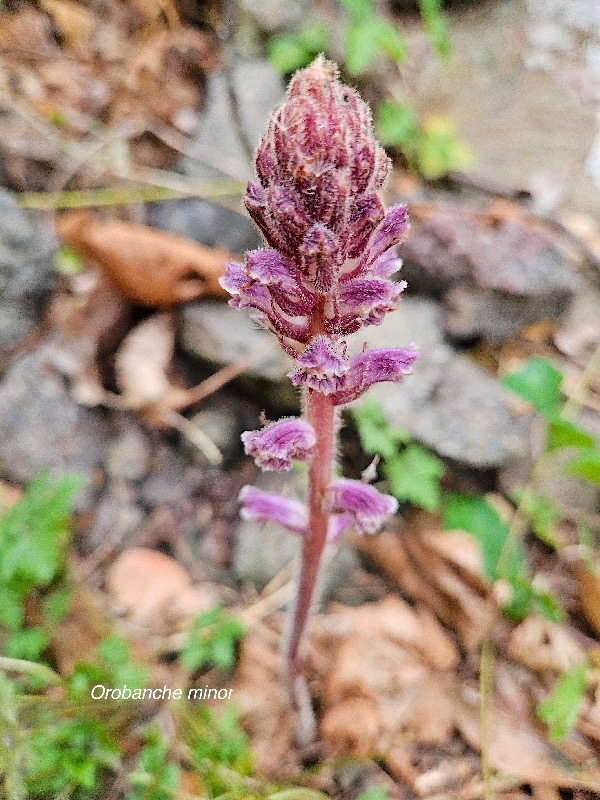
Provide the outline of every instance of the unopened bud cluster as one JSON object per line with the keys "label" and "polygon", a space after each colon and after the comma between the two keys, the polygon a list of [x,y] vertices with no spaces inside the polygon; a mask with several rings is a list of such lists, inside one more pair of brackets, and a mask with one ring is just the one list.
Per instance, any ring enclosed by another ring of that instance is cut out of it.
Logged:
{"label": "unopened bud cluster", "polygon": [[[400,382],[409,371],[417,355],[412,347],[372,349],[350,354],[348,337],[365,326],[381,324],[385,314],[397,308],[405,283],[389,279],[400,266],[394,249],[408,231],[406,206],[400,205],[384,210],[380,193],[390,167],[389,159],[373,135],[369,109],[356,92],[339,82],[335,65],[321,57],[292,79],[285,101],[274,111],[256,156],[257,183],[249,183],[244,204],[269,246],[246,254],[244,264],[230,263],[221,282],[231,295],[230,306],[253,309],[253,315],[274,332],[284,350],[296,360],[289,377],[294,385],[325,396],[334,408],[359,398],[371,385],[383,381]],[[311,461],[322,442],[318,419],[285,418],[242,436],[246,450],[264,470],[289,470],[293,460]],[[327,539],[334,540],[352,525],[359,532],[374,533],[397,507],[395,500],[358,481],[342,479],[332,480],[321,497],[323,511],[330,515]],[[245,487],[241,495],[244,518],[276,521],[291,530],[306,536],[310,522],[308,510],[299,502]]]}

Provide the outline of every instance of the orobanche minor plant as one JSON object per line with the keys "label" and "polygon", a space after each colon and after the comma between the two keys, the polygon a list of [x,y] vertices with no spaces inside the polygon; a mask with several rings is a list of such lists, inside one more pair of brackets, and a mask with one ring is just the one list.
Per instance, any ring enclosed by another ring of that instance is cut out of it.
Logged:
{"label": "orobanche minor plant", "polygon": [[245,449],[263,470],[290,470],[293,460],[308,461],[307,504],[246,486],[240,494],[243,518],[260,521],[274,521],[302,537],[301,562],[286,648],[287,672],[292,701],[299,714],[299,731],[307,730],[310,705],[303,676],[302,639],[311,608],[323,548],[353,526],[359,533],[374,533],[397,508],[397,500],[360,481],[333,477],[339,409],[359,397],[373,384],[384,381],[401,382],[416,358],[414,347],[351,350],[348,337],[363,327],[381,323],[386,313],[396,309],[406,284],[388,279],[400,266],[394,250],[408,232],[407,207],[400,205],[384,210],[380,192],[390,169],[389,159],[373,135],[369,108],[353,89],[340,83],[336,66],[321,56],[292,78],[285,101],[274,110],[256,156],[257,183],[248,183],[245,206],[270,246],[246,253],[245,264],[229,263],[221,284],[232,296],[232,307],[253,309],[254,316],[274,332],[284,350],[296,361],[289,379],[303,391],[303,418],[285,418],[242,435]]}

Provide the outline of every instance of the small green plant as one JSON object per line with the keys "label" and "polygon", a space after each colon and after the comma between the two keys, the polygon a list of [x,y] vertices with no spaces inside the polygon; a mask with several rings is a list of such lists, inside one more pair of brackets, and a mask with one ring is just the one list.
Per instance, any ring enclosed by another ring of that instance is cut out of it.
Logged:
{"label": "small green plant", "polygon": [[[503,609],[506,615],[516,620],[522,619],[532,607],[551,620],[557,621],[562,618],[562,612],[552,595],[534,585],[529,578],[526,553],[521,541],[512,535],[508,524],[502,520],[496,509],[484,497],[477,495],[464,495],[457,492],[442,492],[440,481],[444,471],[443,463],[404,432],[389,425],[379,403],[371,399],[364,401],[352,410],[362,448],[367,454],[380,456],[383,460],[382,473],[388,479],[391,491],[397,499],[431,511],[442,510],[444,526],[447,530],[463,530],[477,539],[481,548],[484,575],[490,583],[502,581],[510,588],[511,598]],[[552,509],[541,501],[535,515],[539,523],[552,518]]]}
{"label": "small green plant", "polygon": [[96,657],[93,661],[78,664],[71,675],[64,683],[65,703],[54,707],[41,698],[36,703],[37,709],[26,706],[34,716],[29,722],[31,726],[25,780],[32,797],[59,796],[61,792],[69,792],[69,796],[81,800],[96,797],[98,782],[106,771],[118,772],[121,761],[121,751],[114,728],[119,718],[117,706],[113,704],[105,720],[100,712],[96,702],[90,699],[92,687],[99,685],[112,687],[145,685],[148,674],[146,668],[132,661],[130,647],[124,638],[112,635],[98,645]]}
{"label": "small green plant", "polygon": [[386,792],[382,788],[378,787],[372,787],[361,794],[356,800],[388,800],[388,796]]}
{"label": "small green plant", "polygon": [[[70,535],[70,511],[72,500],[82,481],[78,477],[68,476],[55,481],[46,472],[31,482],[21,499],[0,516],[0,649],[6,657],[35,661],[46,648],[53,628],[67,609],[70,595],[65,580],[65,554]],[[26,611],[30,611],[35,623],[27,619]]]}
{"label": "small green plant", "polygon": [[586,686],[586,675],[589,667],[588,663],[584,661],[565,671],[558,679],[554,688],[550,694],[538,707],[537,712],[539,718],[547,724],[548,728],[550,741],[557,744],[563,741],[575,725],[580,712]]}
{"label": "small green plant", "polygon": [[168,743],[157,727],[153,725],[147,729],[145,736],[145,743],[139,754],[134,769],[128,773],[128,780],[132,788],[124,800],[171,800],[176,797],[180,774],[180,766],[170,758]]}
{"label": "small green plant", "polygon": [[190,673],[206,667],[214,667],[225,670],[231,669],[235,662],[236,645],[244,633],[243,627],[239,621],[220,607],[216,607],[199,615],[195,620],[190,630],[185,644],[180,653],[180,663]]}
{"label": "small green plant", "polygon": [[557,454],[563,454],[567,458],[561,457],[562,469],[564,473],[582,478],[596,485],[600,485],[600,452],[593,437],[569,418],[569,404],[563,405],[561,401],[561,387],[563,376],[549,360],[533,356],[518,370],[505,376],[502,381],[506,387],[528,403],[541,415],[545,423],[545,434],[542,451],[536,460],[529,483],[515,495],[519,514],[529,521],[536,536],[550,546],[557,548],[561,545],[553,529],[560,518],[560,514],[551,498],[539,493],[537,487],[539,480],[556,459]]}
{"label": "small green plant", "polygon": [[389,481],[392,494],[401,502],[408,502],[431,511],[437,510],[441,504],[440,479],[444,471],[444,466],[442,462],[414,440],[409,434],[389,425],[378,402],[369,398],[353,409],[353,414],[362,448],[367,454],[383,458],[382,473]]}

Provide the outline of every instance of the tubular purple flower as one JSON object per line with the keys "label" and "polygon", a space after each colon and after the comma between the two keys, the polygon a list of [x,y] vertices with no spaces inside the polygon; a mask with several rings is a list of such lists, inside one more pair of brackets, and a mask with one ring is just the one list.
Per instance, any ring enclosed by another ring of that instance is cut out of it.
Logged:
{"label": "tubular purple flower", "polygon": [[394,497],[380,494],[376,489],[359,481],[347,479],[339,479],[334,481],[328,486],[325,497],[325,506],[328,512],[335,514],[351,515],[353,523],[359,533],[376,533],[388,517],[397,512],[398,502]]}
{"label": "tubular purple flower", "polygon": [[413,364],[417,357],[417,351],[411,346],[403,348],[384,348],[365,351],[351,358],[349,368],[341,388],[331,396],[335,404],[340,405],[350,402],[358,398],[373,384],[381,382],[389,382],[400,383],[411,370]]}
{"label": "tubular purple flower", "polygon": [[246,453],[254,457],[256,464],[264,470],[269,471],[286,471],[292,469],[292,460],[307,461],[313,456],[316,444],[316,436],[312,426],[302,419],[292,417],[283,419],[269,424],[259,431],[249,431],[242,434],[242,439]]}
{"label": "tubular purple flower", "polygon": [[259,490],[252,486],[243,486],[238,498],[242,505],[240,515],[246,521],[266,522],[270,521],[279,524],[292,532],[303,535],[307,533],[308,517],[306,508],[301,502]]}
{"label": "tubular purple flower", "polygon": [[380,324],[383,320],[385,314],[396,309],[400,301],[401,294],[407,285],[405,281],[396,282],[381,278],[357,278],[340,285],[338,312],[345,316],[353,316],[359,319],[362,325]]}
{"label": "tubular purple flower", "polygon": [[373,134],[370,110],[355,90],[340,83],[336,66],[321,56],[291,79],[286,98],[273,112],[256,156],[257,182],[248,183],[244,205],[266,240],[266,248],[246,254],[245,264],[229,264],[220,284],[232,295],[230,306],[252,308],[252,314],[275,333],[283,349],[294,359],[294,368],[288,373],[293,385],[302,389],[303,419],[284,419],[242,435],[245,449],[264,470],[289,470],[293,459],[309,460],[306,505],[247,486],[240,493],[243,519],[275,522],[303,536],[300,568],[287,648],[287,674],[294,707],[307,713],[307,690],[302,691],[302,639],[312,604],[324,544],[336,541],[353,525],[361,533],[374,533],[397,508],[396,500],[361,482],[343,479],[332,480],[340,406],[361,396],[371,385],[383,381],[400,382],[408,373],[417,355],[412,347],[368,350],[349,358],[347,337],[368,325],[380,324],[385,314],[396,309],[406,282],[389,280],[401,265],[394,249],[408,232],[407,207],[401,204],[385,211],[380,191],[390,170],[390,161]]}
{"label": "tubular purple flower", "polygon": [[320,335],[314,338],[301,355],[296,360],[297,370],[288,374],[294,386],[304,384],[309,388],[326,395],[331,394],[343,386],[344,376],[349,367],[348,363],[340,354],[333,341],[328,337]]}

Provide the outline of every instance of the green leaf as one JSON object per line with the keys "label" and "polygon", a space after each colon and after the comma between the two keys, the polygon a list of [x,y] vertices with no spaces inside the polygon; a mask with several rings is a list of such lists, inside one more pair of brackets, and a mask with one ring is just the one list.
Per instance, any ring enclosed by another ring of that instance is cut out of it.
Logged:
{"label": "green leaf", "polygon": [[270,41],[267,47],[267,57],[274,68],[284,76],[306,66],[309,64],[312,58],[312,54],[308,48],[303,44],[299,37],[289,34],[285,34],[275,37]]}
{"label": "green leaf", "polygon": [[193,672],[205,666],[212,666],[222,669],[228,669],[232,667],[235,661],[235,650],[237,642],[243,635],[244,629],[240,622],[219,607],[215,607],[197,617],[191,629],[179,656],[181,665],[189,672]]}
{"label": "green leaf", "polygon": [[552,593],[539,590],[535,587],[533,587],[532,603],[538,613],[548,620],[557,623],[564,621],[565,616],[564,612],[557,599]]}
{"label": "green leaf", "polygon": [[380,404],[375,399],[369,399],[356,406],[352,410],[361,445],[365,453],[372,455],[380,455],[385,459],[392,459],[397,455],[398,445],[405,443],[410,440],[410,435],[389,425]]}
{"label": "green leaf", "polygon": [[328,45],[330,37],[330,32],[326,24],[320,21],[315,21],[307,24],[300,29],[297,35],[299,40],[306,50],[315,55],[325,51]]}
{"label": "green leaf", "polygon": [[546,448],[548,453],[565,447],[593,448],[595,444],[594,438],[589,434],[573,423],[561,417],[556,417],[548,421],[547,431]]}
{"label": "green leaf", "polygon": [[46,595],[43,600],[44,615],[47,621],[54,624],[58,622],[64,617],[68,610],[72,597],[72,593],[70,589],[61,588],[53,591]]}
{"label": "green leaf", "polygon": [[560,549],[561,543],[555,531],[555,527],[561,518],[561,514],[552,499],[543,495],[538,495],[530,492],[515,493],[522,510],[530,519],[533,531],[540,540],[554,549]]}
{"label": "green leaf", "polygon": [[388,796],[385,790],[379,787],[374,787],[367,790],[360,795],[356,800],[388,800]]}
{"label": "green leaf", "polygon": [[437,510],[440,503],[440,492],[439,481],[444,471],[444,464],[420,445],[414,443],[408,445],[404,450],[385,463],[384,468],[384,473],[390,482],[392,494],[400,501],[409,501],[416,505],[431,511]]}
{"label": "green leaf", "polygon": [[458,493],[447,493],[444,510],[444,527],[448,530],[463,530],[474,536],[479,542],[481,547],[484,573],[487,579],[491,582],[501,578],[510,581],[525,574],[525,557],[522,546],[519,541],[507,542],[508,529],[496,511],[483,497],[462,495]]}
{"label": "green leaf", "polygon": [[502,384],[529,403],[547,419],[553,419],[558,416],[560,404],[560,388],[562,381],[562,374],[546,359],[535,356],[529,359],[518,371],[505,375],[502,379]]}
{"label": "green leaf", "polygon": [[377,26],[375,36],[378,46],[393,60],[397,63],[402,63],[406,57],[406,46],[403,38],[398,29],[390,22],[382,18],[376,18],[376,24]]}
{"label": "green leaf", "polygon": [[13,633],[8,639],[5,645],[5,652],[8,657],[30,661],[37,661],[42,653],[48,645],[49,641],[49,637],[46,631],[38,627],[32,627]]}
{"label": "green leaf", "polygon": [[566,465],[565,472],[583,478],[596,485],[600,485],[600,451],[595,449],[583,450],[571,461]]}
{"label": "green leaf", "polygon": [[376,56],[380,48],[378,37],[378,21],[373,19],[362,19],[349,23],[346,29],[345,40],[345,65],[348,72],[353,77],[362,74],[370,65]]}
{"label": "green leaf", "polygon": [[473,163],[473,156],[469,148],[464,145],[455,134],[453,127],[447,118],[441,115],[431,115],[423,125],[416,143],[416,166],[424,177],[433,180],[441,177],[451,170],[467,169]]}
{"label": "green leaf", "polygon": [[378,137],[384,146],[393,146],[410,147],[414,145],[418,132],[417,121],[413,110],[408,104],[385,99],[378,105],[375,117],[375,121]]}
{"label": "green leaf", "polygon": [[19,630],[23,621],[23,600],[16,591],[8,587],[4,587],[0,586],[0,625],[12,632]]}
{"label": "green leaf", "polygon": [[350,18],[355,21],[362,21],[374,15],[375,11],[373,5],[372,0],[341,0],[342,5]]}
{"label": "green leaf", "polygon": [[444,58],[448,56],[450,51],[450,47],[447,30],[447,22],[442,10],[442,0],[419,0],[420,11],[425,30],[432,44],[439,55]]}
{"label": "green leaf", "polygon": [[554,743],[559,743],[565,738],[576,723],[580,710],[583,697],[585,693],[586,677],[588,666],[587,662],[583,662],[572,667],[560,676],[552,692],[539,706],[537,711],[538,717],[548,725],[550,740]]}
{"label": "green leaf", "polygon": [[56,269],[63,274],[70,276],[80,274],[84,269],[84,264],[82,260],[72,248],[63,244],[57,250],[54,258]]}

